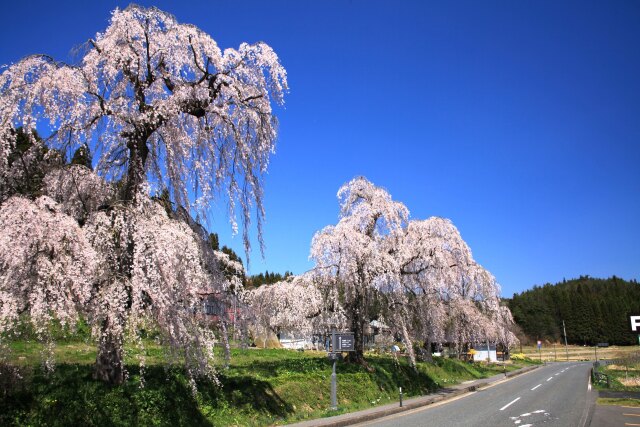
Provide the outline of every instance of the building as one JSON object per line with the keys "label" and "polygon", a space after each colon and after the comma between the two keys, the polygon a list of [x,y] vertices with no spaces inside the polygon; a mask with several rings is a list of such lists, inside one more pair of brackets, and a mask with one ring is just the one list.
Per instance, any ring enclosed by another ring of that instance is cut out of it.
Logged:
{"label": "building", "polygon": [[489,344],[487,347],[487,343],[477,343],[473,345],[473,361],[487,361],[487,359],[492,362],[496,362],[498,361],[497,357],[496,344]]}

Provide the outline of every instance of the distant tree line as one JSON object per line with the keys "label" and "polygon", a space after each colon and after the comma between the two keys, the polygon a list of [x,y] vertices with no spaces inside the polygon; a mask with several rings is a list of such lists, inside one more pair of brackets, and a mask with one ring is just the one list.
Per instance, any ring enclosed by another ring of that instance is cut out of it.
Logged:
{"label": "distant tree line", "polygon": [[258,287],[265,284],[273,284],[284,280],[293,275],[293,273],[289,271],[285,271],[285,274],[270,272],[268,270],[264,273],[260,273],[256,275],[252,275],[248,280],[248,285],[251,287]]}
{"label": "distant tree line", "polygon": [[562,322],[565,321],[567,340],[569,344],[592,345],[602,342],[619,345],[638,344],[638,336],[630,332],[628,315],[632,313],[640,313],[640,286],[636,280],[626,281],[615,276],[607,279],[600,279],[582,276],[580,278],[542,286],[537,286],[520,294],[514,294],[512,299],[506,300],[516,322],[527,336],[533,339],[559,341],[563,340]]}
{"label": "distant tree line", "polygon": [[[265,284],[273,284],[284,280],[294,275],[289,271],[285,271],[285,274],[270,272],[268,270],[263,273],[262,272],[256,275],[246,276],[242,280],[244,287],[258,287]],[[234,250],[224,245],[220,249],[219,237],[217,233],[210,233],[209,238],[209,242],[214,250],[219,250],[228,255],[231,260],[243,264],[241,257],[237,255]]]}

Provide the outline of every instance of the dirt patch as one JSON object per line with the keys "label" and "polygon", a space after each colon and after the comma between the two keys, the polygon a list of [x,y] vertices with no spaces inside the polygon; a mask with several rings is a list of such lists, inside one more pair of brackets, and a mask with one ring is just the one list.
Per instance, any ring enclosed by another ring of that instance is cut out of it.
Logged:
{"label": "dirt patch", "polygon": [[618,381],[625,386],[629,387],[634,386],[640,386],[640,377],[630,377],[626,379],[624,378],[619,378]]}
{"label": "dirt patch", "polygon": [[636,371],[639,369],[636,367],[627,367],[623,365],[618,365],[612,364],[607,366],[607,369],[612,370],[626,371],[624,370],[632,371]]}

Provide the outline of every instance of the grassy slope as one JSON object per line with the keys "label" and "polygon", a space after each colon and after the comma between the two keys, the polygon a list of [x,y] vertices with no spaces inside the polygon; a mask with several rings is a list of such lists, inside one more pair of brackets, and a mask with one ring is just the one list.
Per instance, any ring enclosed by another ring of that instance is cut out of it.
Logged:
{"label": "grassy slope", "polygon": [[[95,357],[95,350],[85,343],[69,343],[58,346],[56,351],[57,369],[47,376],[39,366],[39,345],[19,341],[13,345],[14,354],[12,363],[21,366],[25,378],[0,400],[0,425],[216,425],[259,425],[280,424],[303,419],[334,415],[335,411],[329,411],[331,364],[323,353],[280,350],[233,350],[231,368],[220,370],[221,387],[208,383],[199,383],[197,393],[193,393],[181,369],[169,367],[161,362],[159,348],[149,344],[144,388],[140,388],[139,371],[133,358],[129,358],[129,379],[122,387],[110,387],[91,379],[91,364]],[[397,362],[392,357],[372,356],[368,360],[374,369],[371,373],[359,366],[338,362],[338,385],[339,413],[391,402],[397,399],[398,387],[402,387],[406,396],[418,395],[462,381],[492,375],[503,368],[463,363],[455,360],[439,359],[433,364],[421,363],[415,373],[403,359]]]}

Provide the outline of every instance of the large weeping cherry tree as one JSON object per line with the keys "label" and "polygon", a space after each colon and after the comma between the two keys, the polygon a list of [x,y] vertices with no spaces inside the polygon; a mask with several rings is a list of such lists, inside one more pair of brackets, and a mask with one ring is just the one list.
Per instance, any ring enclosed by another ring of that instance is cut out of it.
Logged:
{"label": "large weeping cherry tree", "polygon": [[432,343],[466,343],[500,339],[514,343],[514,337],[507,331],[511,317],[499,303],[499,288],[493,276],[473,260],[470,250],[451,221],[436,216],[423,221],[409,220],[409,211],[403,204],[393,200],[385,190],[374,185],[363,177],[359,177],[342,186],[337,194],[341,205],[338,225],[325,227],[314,236],[310,254],[316,265],[310,273],[319,287],[337,289],[335,293],[326,293],[339,301],[327,301],[331,306],[342,305],[348,326],[354,333],[356,351],[352,354],[356,362],[363,363],[363,340],[365,324],[371,320],[369,308],[373,298],[384,302],[381,312],[392,326],[392,331],[404,340],[411,363],[415,364],[413,341],[417,339],[424,341],[428,355]]}
{"label": "large weeping cherry tree", "polygon": [[311,247],[311,257],[316,263],[313,273],[320,286],[335,288],[339,291],[328,295],[341,296],[341,304],[347,318],[348,326],[354,334],[355,351],[348,356],[356,363],[365,363],[363,349],[365,323],[369,320],[367,310],[376,290],[384,289],[390,294],[397,292],[397,263],[388,242],[401,233],[408,220],[408,209],[402,204],[392,200],[390,196],[384,189],[377,187],[364,178],[357,178],[340,188],[337,195],[340,202],[340,219],[336,225],[326,227],[314,236]]}
{"label": "large weeping cherry tree", "polygon": [[[221,50],[211,37],[193,25],[178,23],[173,16],[157,9],[133,5],[113,12],[108,28],[87,43],[78,64],[65,64],[45,55],[31,55],[6,68],[0,75],[0,180],[9,179],[8,159],[20,131],[34,143],[69,151],[85,145],[91,148],[100,175],[108,182],[114,183],[107,209],[102,202],[85,203],[68,196],[69,205],[55,206],[51,200],[3,202],[2,211],[7,218],[25,211],[42,212],[53,220],[64,213],[80,216],[83,236],[67,240],[69,256],[97,264],[78,277],[75,270],[65,279],[55,279],[68,290],[60,293],[72,301],[49,306],[54,317],[67,318],[55,309],[59,306],[84,307],[99,339],[96,376],[106,381],[118,384],[124,380],[122,343],[127,329],[151,318],[199,372],[206,355],[200,350],[210,344],[209,338],[195,333],[196,327],[184,313],[191,313],[198,296],[196,289],[211,282],[195,233],[184,223],[163,213],[148,197],[149,188],[168,189],[174,202],[193,212],[204,212],[215,197],[224,197],[228,203],[232,227],[237,230],[235,211],[240,210],[245,248],[249,251],[248,225],[255,211],[259,242],[262,249],[263,190],[262,178],[274,148],[277,126],[271,103],[281,104],[287,88],[286,73],[274,51],[266,43],[243,44],[237,49]],[[1,281],[0,324],[5,331],[18,311],[40,306],[38,296],[23,288],[59,276],[36,267],[43,255],[34,253],[25,259],[29,266],[0,266]],[[94,175],[77,169],[68,175],[74,186],[58,182],[67,176],[51,176],[45,183],[57,194],[66,188],[82,188]],[[55,270],[74,264],[64,260],[50,241],[48,265]],[[18,243],[29,248],[29,235],[16,235],[3,249]],[[12,302],[21,295],[32,295],[24,305]],[[88,241],[94,252],[82,253]],[[31,281],[20,281],[24,274],[30,274]],[[57,239],[50,233],[39,237]]]}

